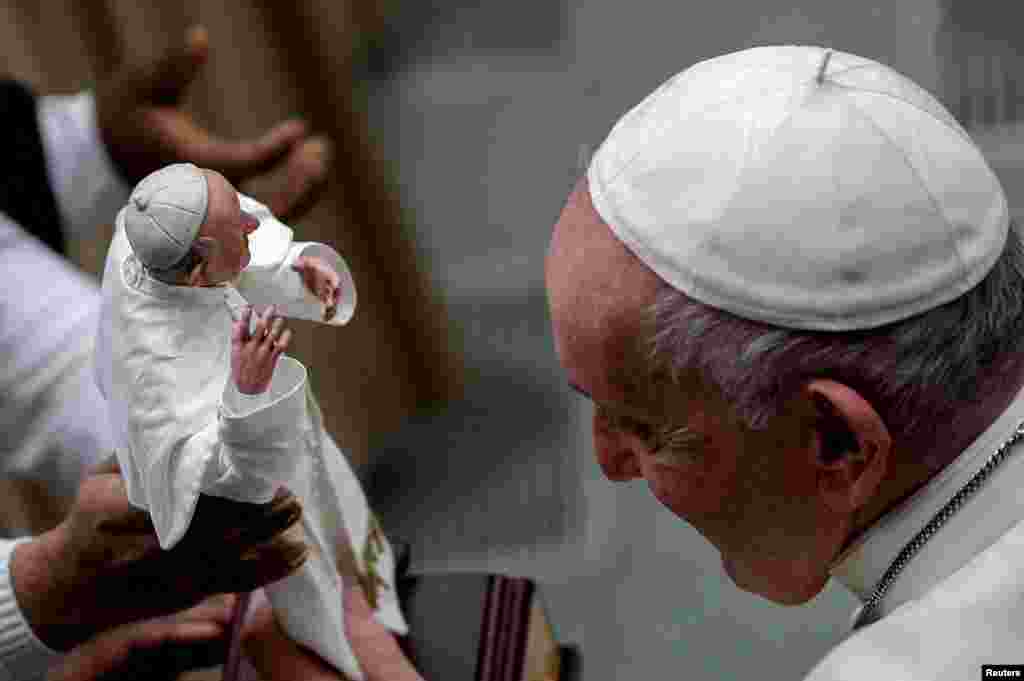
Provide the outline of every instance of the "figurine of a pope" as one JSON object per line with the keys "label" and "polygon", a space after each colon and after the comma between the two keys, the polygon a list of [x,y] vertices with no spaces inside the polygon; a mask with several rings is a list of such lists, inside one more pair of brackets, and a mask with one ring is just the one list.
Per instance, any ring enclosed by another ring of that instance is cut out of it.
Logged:
{"label": "figurine of a pope", "polygon": [[[375,523],[362,490],[347,459],[323,427],[320,411],[308,384],[306,367],[284,353],[290,338],[282,317],[307,319],[342,326],[353,316],[356,300],[355,284],[343,259],[329,245],[293,241],[293,231],[276,219],[265,206],[237,192],[220,173],[178,163],[150,174],[135,187],[128,203],[118,214],[103,276],[103,299],[95,353],[96,381],[108,403],[119,461],[131,503],[150,512],[162,548],[172,548],[187,532],[200,493],[252,504],[268,503],[282,484],[300,499],[309,557],[297,572],[265,589],[277,618],[289,635],[352,678],[363,678],[344,631],[342,574],[356,574],[367,589],[378,620],[397,634],[407,630],[394,589],[394,556]],[[357,563],[340,572],[339,559]]]}

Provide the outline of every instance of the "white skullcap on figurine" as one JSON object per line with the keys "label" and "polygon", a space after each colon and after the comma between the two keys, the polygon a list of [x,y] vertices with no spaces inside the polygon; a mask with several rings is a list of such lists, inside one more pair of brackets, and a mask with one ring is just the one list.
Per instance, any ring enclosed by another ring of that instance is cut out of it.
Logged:
{"label": "white skullcap on figurine", "polygon": [[144,266],[155,270],[165,270],[180,262],[188,252],[206,218],[209,192],[206,179],[201,170],[192,164],[181,163],[168,166],[152,173],[141,181],[132,193],[129,202],[121,213],[126,235],[135,255]]}

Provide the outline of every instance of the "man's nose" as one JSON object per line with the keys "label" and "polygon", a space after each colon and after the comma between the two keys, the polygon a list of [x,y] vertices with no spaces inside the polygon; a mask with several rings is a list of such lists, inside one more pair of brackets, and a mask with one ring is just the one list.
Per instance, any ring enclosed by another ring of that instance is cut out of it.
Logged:
{"label": "man's nose", "polygon": [[597,460],[605,476],[612,481],[630,481],[642,475],[636,454],[633,449],[633,439],[620,431],[609,427],[597,413],[593,418],[593,444]]}
{"label": "man's nose", "polygon": [[253,215],[244,211],[241,211],[241,220],[242,228],[245,234],[253,233],[259,226],[259,219]]}

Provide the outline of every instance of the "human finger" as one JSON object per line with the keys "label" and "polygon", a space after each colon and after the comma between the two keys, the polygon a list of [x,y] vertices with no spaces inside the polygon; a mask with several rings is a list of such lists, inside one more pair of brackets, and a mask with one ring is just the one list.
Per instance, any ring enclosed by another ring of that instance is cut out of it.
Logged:
{"label": "human finger", "polygon": [[132,505],[128,498],[126,485],[121,475],[104,473],[90,476],[80,485],[77,500],[70,513],[96,517],[95,528],[113,536],[153,532],[152,520],[147,512]]}
{"label": "human finger", "polygon": [[284,318],[280,316],[275,316],[271,323],[270,329],[265,339],[272,344],[276,344],[277,339],[281,336],[282,330],[284,327]]}
{"label": "human finger", "polygon": [[260,588],[249,593],[249,602],[244,614],[242,621],[242,639],[244,640],[249,631],[254,625],[257,627],[263,626],[261,620],[267,613],[264,609],[272,611],[272,607],[266,594],[264,589]]}
{"label": "human finger", "polygon": [[275,353],[279,355],[286,350],[290,342],[292,335],[291,329],[285,329],[280,339],[275,342],[274,349]]}
{"label": "human finger", "polygon": [[[262,505],[259,515],[255,515],[249,520],[249,524],[239,532],[237,541],[241,544],[253,546],[259,546],[274,542],[282,538],[285,544],[297,537],[300,539],[304,536],[301,528],[302,504],[293,494],[286,497],[276,499],[268,504]],[[293,531],[297,532],[297,535],[284,536]]]}
{"label": "human finger", "polygon": [[218,562],[222,566],[218,571],[209,575],[204,587],[209,593],[228,592],[248,592],[285,578],[303,565],[308,558],[311,550],[305,539],[305,532],[301,524],[297,524],[286,530],[278,533],[269,540],[257,543],[235,543],[227,546],[220,552]]}
{"label": "human finger", "polygon": [[231,624],[234,610],[239,595],[234,593],[223,593],[210,596],[199,603],[179,613],[169,616],[181,621],[213,621],[226,626]]}
{"label": "human finger", "polygon": [[258,348],[262,351],[272,350],[274,346],[275,334],[275,326],[281,318],[278,313],[276,306],[271,306],[267,311],[264,328],[264,334],[258,339],[262,342]]}
{"label": "human finger", "polygon": [[322,193],[332,164],[333,146],[328,138],[321,136],[307,138],[293,146],[285,158],[266,173],[250,179],[244,191],[267,205],[273,213],[285,222],[293,221],[302,217],[313,205]]}
{"label": "human finger", "polygon": [[[223,635],[223,628],[212,623],[187,622],[175,624],[160,623],[148,626],[137,623],[125,625],[126,629],[107,632],[77,647],[65,656],[58,667],[51,670],[47,677],[48,681],[94,681],[100,678],[140,678],[136,673],[155,669],[156,660],[133,661],[131,657],[150,651],[161,657],[171,653],[160,650],[161,644],[174,643],[181,645],[196,642],[216,640]],[[166,661],[162,661],[161,667],[166,667]]]}
{"label": "human finger", "polygon": [[275,306],[271,305],[264,310],[263,313],[257,315],[257,319],[254,332],[252,338],[258,341],[263,340],[268,331],[268,324],[275,310]]}
{"label": "human finger", "polygon": [[214,588],[236,592],[251,591],[284,579],[302,567],[309,555],[311,548],[303,541],[279,539],[256,548],[234,560],[232,566],[219,578],[223,581]]}
{"label": "human finger", "polygon": [[179,582],[179,590],[200,597],[211,594],[247,592],[281,580],[298,570],[307,560],[311,550],[305,539],[305,533],[300,523],[286,530],[279,532],[270,539],[262,542],[238,541],[223,542],[214,549],[204,548],[206,559],[200,564],[195,564],[195,556],[182,555],[185,564],[192,564],[191,578]]}
{"label": "human finger", "polygon": [[247,504],[209,495],[201,495],[197,503],[193,525],[181,543],[183,547],[170,549],[186,555],[197,547],[205,547],[211,539],[219,541],[221,546],[243,544],[255,545],[269,540],[300,522],[303,510],[301,502],[293,493],[282,488],[271,501],[263,504]]}
{"label": "human finger", "polygon": [[306,123],[298,120],[282,121],[256,139],[232,141],[217,137],[188,119],[178,119],[176,123],[182,144],[182,153],[197,165],[215,170],[222,174],[235,186],[249,177],[268,171],[276,165],[307,133]]}
{"label": "human finger", "polygon": [[245,305],[239,318],[234,324],[232,336],[232,341],[236,343],[247,343],[250,337],[250,328],[252,308],[250,305]]}
{"label": "human finger", "polygon": [[[157,669],[170,673],[171,666],[182,670],[194,665],[197,658],[217,658],[217,648],[223,648],[223,639],[231,611],[221,606],[202,605],[176,615],[122,625],[99,635],[73,649],[48,676],[48,681],[93,681],[98,678],[142,678],[136,675]],[[202,644],[214,644],[212,649]]]}

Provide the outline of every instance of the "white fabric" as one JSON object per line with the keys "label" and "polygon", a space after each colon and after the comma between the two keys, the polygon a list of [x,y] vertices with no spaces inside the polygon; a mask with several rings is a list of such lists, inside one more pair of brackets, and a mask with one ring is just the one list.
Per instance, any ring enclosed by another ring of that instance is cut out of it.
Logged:
{"label": "white fabric", "polygon": [[[317,242],[294,242],[292,229],[277,219],[266,206],[243,194],[239,194],[240,208],[259,220],[259,228],[249,236],[251,260],[233,285],[249,303],[261,309],[276,302],[284,316],[315,321],[336,326],[347,324],[353,317],[357,302],[357,292],[352,274],[345,261],[333,248]],[[319,257],[339,275],[340,300],[333,317],[325,323],[323,319],[323,305],[303,284],[291,268],[299,256]],[[260,285],[263,280],[271,282],[269,286]],[[273,292],[276,298],[269,297],[268,292]]]}
{"label": "white fabric", "polygon": [[[99,288],[93,280],[0,213],[0,265],[4,283],[0,297],[0,409],[0,475],[43,481],[57,496],[73,496],[83,471],[109,455],[113,449],[105,406],[93,382],[90,358],[100,306]],[[89,236],[113,215],[128,197],[128,190],[110,164],[95,125],[95,107],[90,92],[76,95],[38,98],[37,114],[50,178],[68,236]]]}
{"label": "white fabric", "polygon": [[207,216],[209,191],[206,178],[194,164],[179,163],[166,166],[148,175],[136,185],[127,204],[118,215],[135,255],[144,266],[162,270],[174,266],[187,254]]}
{"label": "white fabric", "polygon": [[[303,524],[313,552],[301,571],[266,589],[286,632],[352,677],[362,677],[344,632],[341,579],[336,564],[340,543],[348,535],[362,572],[366,568],[361,559],[369,534],[369,513],[365,497],[347,460],[327,433],[301,363],[282,355],[265,404],[240,398],[230,377],[230,325],[247,301],[259,309],[264,303],[277,302],[285,314],[319,321],[322,309],[317,298],[303,294],[300,275],[290,268],[299,255],[308,251],[310,244],[282,242],[280,226],[265,207],[245,197],[248,207],[265,211],[260,228],[249,237],[261,267],[246,270],[236,286],[200,287],[171,286],[149,276],[133,254],[119,219],[106,264],[103,285],[104,296],[96,348],[97,383],[108,402],[119,459],[132,503],[151,512],[162,546],[171,547],[186,532],[199,492],[250,502],[269,501],[278,483],[286,484],[303,503]],[[377,619],[393,630],[403,634],[407,628],[394,593],[394,562],[387,542],[378,570],[389,585],[383,592]],[[333,250],[323,246],[319,250],[341,260]]]}
{"label": "white fabric", "polygon": [[94,281],[0,213],[0,266],[4,283],[0,300],[0,391],[0,432],[4,432],[0,449],[0,475],[46,482],[49,491],[64,498],[73,497],[83,471],[113,452],[113,441],[108,429],[106,408],[93,383],[90,358],[99,310],[99,289]]}
{"label": "white fabric", "polygon": [[904,319],[955,299],[978,283],[994,264],[1005,243],[1009,219],[1002,187],[978,149],[954,118],[926,91],[886,66],[858,56],[809,46],[774,46],[749,49],[701,62],[672,78],[621,118],[595,155],[587,174],[594,207],[620,240],[665,281],[699,301],[743,317],[786,327],[837,331],[874,327]]}
{"label": "white fabric", "polygon": [[99,226],[109,224],[118,210],[127,200],[130,189],[117,172],[101,140],[96,118],[95,99],[92,92],[86,91],[74,95],[48,96],[38,98],[37,113],[50,182],[58,203],[66,236],[92,238]]}
{"label": "white fabric", "polygon": [[0,681],[21,681],[41,678],[51,664],[60,658],[61,654],[51,650],[37,638],[30,628],[16,599],[10,572],[10,561],[15,548],[28,539],[0,540]]}
{"label": "white fabric", "polygon": [[[835,649],[807,676],[808,681],[887,679],[945,681],[979,678],[982,664],[1020,664],[1024,637],[1024,494],[1024,443],[1018,443],[975,495],[926,544],[909,563],[878,606],[878,620],[868,622],[854,614],[855,632]],[[1024,418],[1024,390],[1008,409],[950,465],[901,505],[885,516],[838,558],[832,574],[863,601],[902,548],[977,471]]]}

